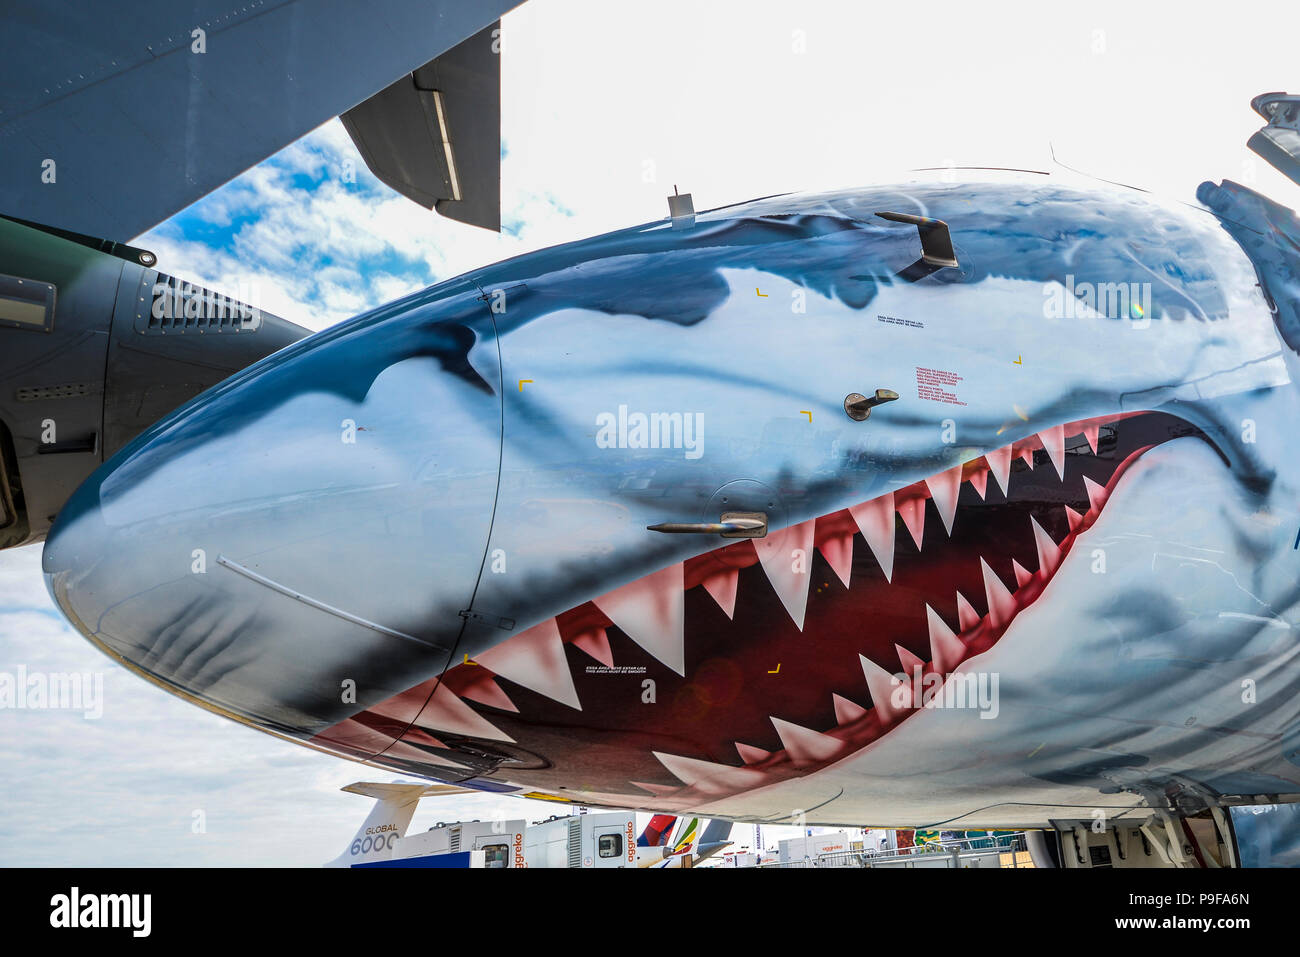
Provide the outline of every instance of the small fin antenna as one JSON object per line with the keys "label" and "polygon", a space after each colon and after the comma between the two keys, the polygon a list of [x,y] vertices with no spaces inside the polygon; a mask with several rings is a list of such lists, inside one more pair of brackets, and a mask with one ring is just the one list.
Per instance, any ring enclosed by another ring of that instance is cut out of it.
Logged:
{"label": "small fin antenna", "polygon": [[958,268],[959,265],[947,223],[941,220],[912,214],[883,211],[877,211],[875,215],[888,221],[917,226],[922,248],[921,258],[898,273],[899,278],[914,282],[945,267]]}

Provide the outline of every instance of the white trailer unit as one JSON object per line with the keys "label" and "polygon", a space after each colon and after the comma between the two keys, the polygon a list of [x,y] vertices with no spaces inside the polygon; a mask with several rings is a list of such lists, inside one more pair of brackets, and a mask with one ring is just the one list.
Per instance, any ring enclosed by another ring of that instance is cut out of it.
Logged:
{"label": "white trailer unit", "polygon": [[732,852],[724,851],[720,858],[720,863],[716,866],[727,867],[738,867],[742,868],[755,867],[760,863],[760,855],[752,851],[746,850]]}
{"label": "white trailer unit", "polygon": [[821,856],[844,854],[853,850],[861,850],[861,841],[856,848],[852,847],[850,837],[845,831],[826,834],[819,834],[782,840],[779,843],[779,861],[784,864],[803,863],[801,862],[815,863]]}
{"label": "white trailer unit", "polygon": [[482,822],[476,821],[437,825],[424,832],[409,833],[400,839],[393,852],[393,860],[413,859],[433,855],[474,851],[484,851],[484,868],[521,868],[525,866],[525,820],[515,820]]}
{"label": "white trailer unit", "polygon": [[635,812],[609,812],[554,818],[528,826],[524,837],[527,866],[535,868],[634,868],[636,859]]}

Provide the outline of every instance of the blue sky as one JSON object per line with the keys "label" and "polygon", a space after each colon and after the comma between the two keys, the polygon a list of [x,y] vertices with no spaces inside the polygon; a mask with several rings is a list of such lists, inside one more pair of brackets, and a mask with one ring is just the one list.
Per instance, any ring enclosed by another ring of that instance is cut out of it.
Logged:
{"label": "blue sky", "polygon": [[503,197],[503,228],[500,236],[442,219],[401,197],[378,181],[365,166],[339,122],[335,119],[146,234],[138,241],[159,254],[161,264],[222,288],[256,297],[258,306],[317,330],[486,261],[538,245],[537,236],[554,234],[573,212],[545,189],[518,190]]}
{"label": "blue sky", "polygon": [[[1049,149],[1074,168],[1190,200],[1201,179],[1231,177],[1300,208],[1300,191],[1243,148],[1259,124],[1247,103],[1257,93],[1294,87],[1292,34],[1266,26],[1292,3],[1237,4],[1229,19],[1216,4],[1183,4],[1177,17],[1129,3],[1098,3],[1058,10],[1035,3],[1010,4],[995,18],[978,5],[938,2],[919,23],[912,8],[826,2],[795,3],[680,0],[612,7],[594,0],[532,0],[505,19],[503,37],[503,232],[499,235],[447,221],[396,195],[373,178],[335,119],[139,239],[166,271],[219,289],[317,330],[439,280],[528,250],[662,217],[675,184],[703,209],[782,191],[890,182],[895,170],[953,164],[1053,169]],[[105,713],[95,721],[69,711],[1,710],[0,864],[318,864],[338,854],[368,810],[367,800],[337,791],[352,780],[394,777],[279,741],[185,704],[115,667],[64,623],[45,594],[36,547],[0,553],[0,671],[102,672]],[[424,803],[414,828],[442,819],[548,816],[553,807],[486,796]],[[203,812],[207,832],[194,834],[195,811]]]}

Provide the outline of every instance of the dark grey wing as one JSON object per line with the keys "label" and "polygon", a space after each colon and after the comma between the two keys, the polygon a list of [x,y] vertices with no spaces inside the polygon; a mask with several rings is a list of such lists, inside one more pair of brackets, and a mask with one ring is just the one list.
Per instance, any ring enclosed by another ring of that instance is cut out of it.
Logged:
{"label": "dark grey wing", "polygon": [[[125,239],[142,233],[327,120],[349,110],[493,24],[520,0],[193,0],[141,0],[111,4],[96,0],[24,0],[6,5],[0,21],[0,213],[101,237]],[[496,166],[486,176],[496,182]]]}
{"label": "dark grey wing", "polygon": [[500,108],[499,25],[494,23],[342,115],[344,125],[369,167],[382,182],[423,206],[459,221],[499,231],[500,221]]}

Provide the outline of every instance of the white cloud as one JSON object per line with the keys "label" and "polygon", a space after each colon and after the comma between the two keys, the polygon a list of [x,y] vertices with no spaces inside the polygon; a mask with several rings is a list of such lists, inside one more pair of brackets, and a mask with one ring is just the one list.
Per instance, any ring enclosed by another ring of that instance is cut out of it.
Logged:
{"label": "white cloud", "polygon": [[[393,780],[393,774],[328,756],[252,730],[187,704],[122,669],[88,643],[59,617],[41,585],[38,546],[0,553],[0,672],[86,673],[103,675],[103,716],[90,721],[77,711],[0,709],[0,765],[6,769],[0,829],[0,866],[39,864],[45,866],[319,865],[339,854],[371,808],[368,799],[340,793],[339,787],[357,780]],[[537,819],[555,812],[553,805],[486,794],[422,809],[415,823],[501,815]],[[195,812],[203,812],[206,833],[194,833]]]}
{"label": "white cloud", "polygon": [[[144,235],[137,242],[157,252],[161,269],[234,296],[253,289],[254,305],[316,331],[475,266],[576,237],[562,204],[534,186],[503,190],[503,221],[508,230],[499,234],[464,226],[425,210],[379,183],[365,166],[339,121],[335,119],[203,200],[176,219]],[[203,238],[187,238],[183,230],[196,224],[233,230],[233,236],[217,247]],[[295,187],[294,178],[300,174],[317,178],[310,188]],[[345,171],[350,169],[356,182],[345,182]]]}

